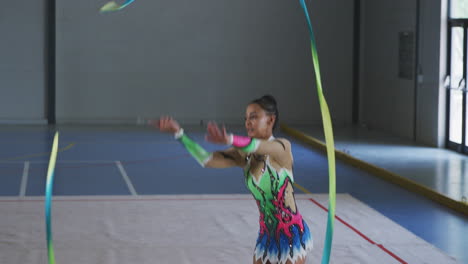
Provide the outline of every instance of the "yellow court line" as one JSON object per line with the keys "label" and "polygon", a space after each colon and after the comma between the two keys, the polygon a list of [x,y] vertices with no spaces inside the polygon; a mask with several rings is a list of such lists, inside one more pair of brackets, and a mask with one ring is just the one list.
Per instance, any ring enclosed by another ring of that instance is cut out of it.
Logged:
{"label": "yellow court line", "polygon": [[[51,154],[51,152],[44,152],[40,153],[30,154],[27,155],[14,157],[6,159],[0,160],[0,162],[10,161],[26,159],[31,158],[45,156],[47,156]],[[58,150],[58,152],[62,152],[71,149],[73,146],[77,145],[73,142],[71,143],[65,147],[62,148]]]}
{"label": "yellow court line", "polygon": [[[468,203],[455,200],[427,187],[409,179],[387,170],[366,162],[358,159],[343,152],[335,149],[335,153],[337,158],[355,167],[363,170],[375,176],[397,185],[417,194],[421,195],[465,215],[468,215]],[[300,131],[294,129],[282,123],[280,126],[285,133],[323,152],[326,152],[326,146],[323,142]],[[298,188],[309,193],[305,188],[301,189],[298,185]]]}
{"label": "yellow court line", "polygon": [[303,192],[307,194],[308,194],[312,195],[313,193],[309,191],[304,187],[298,184],[299,183],[294,183],[294,186]]}
{"label": "yellow court line", "polygon": [[[0,162],[12,161],[25,159],[39,157],[44,156],[48,156],[52,153],[50,152],[41,152],[43,153],[27,154],[29,155],[18,156],[0,160]],[[62,152],[66,151],[70,149],[76,145],[77,143],[82,144],[96,144],[96,142],[89,141],[84,141],[80,142],[73,142],[62,148],[58,150],[59,153]],[[149,141],[130,141],[126,143],[145,143],[149,142],[152,144],[178,144],[177,140],[176,142],[168,141],[153,142]],[[103,142],[99,142],[99,144],[105,144],[109,143],[113,144],[117,142],[122,142],[120,141],[105,141]]]}

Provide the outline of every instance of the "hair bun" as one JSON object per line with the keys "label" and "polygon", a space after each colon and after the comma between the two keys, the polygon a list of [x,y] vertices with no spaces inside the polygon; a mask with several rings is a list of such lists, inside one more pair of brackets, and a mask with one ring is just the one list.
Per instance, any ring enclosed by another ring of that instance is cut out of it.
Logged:
{"label": "hair bun", "polygon": [[276,106],[277,104],[276,99],[271,95],[268,94],[261,97],[263,98],[260,99],[268,101]]}

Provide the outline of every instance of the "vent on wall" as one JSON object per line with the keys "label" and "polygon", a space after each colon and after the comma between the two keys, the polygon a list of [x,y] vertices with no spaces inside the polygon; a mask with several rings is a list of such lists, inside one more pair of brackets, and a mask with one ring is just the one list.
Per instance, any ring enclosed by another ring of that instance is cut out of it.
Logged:
{"label": "vent on wall", "polygon": [[399,78],[410,80],[412,80],[414,75],[414,47],[415,45],[414,32],[410,31],[404,31],[399,33],[399,61],[398,66],[399,64]]}

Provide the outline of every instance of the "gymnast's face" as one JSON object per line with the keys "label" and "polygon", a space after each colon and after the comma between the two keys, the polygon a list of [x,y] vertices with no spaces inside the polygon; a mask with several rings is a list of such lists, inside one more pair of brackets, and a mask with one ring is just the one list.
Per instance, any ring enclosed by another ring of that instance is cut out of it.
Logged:
{"label": "gymnast's face", "polygon": [[249,137],[263,139],[268,139],[272,134],[273,127],[276,116],[268,114],[264,109],[262,109],[260,105],[254,103],[248,105],[246,110],[245,123],[246,130]]}

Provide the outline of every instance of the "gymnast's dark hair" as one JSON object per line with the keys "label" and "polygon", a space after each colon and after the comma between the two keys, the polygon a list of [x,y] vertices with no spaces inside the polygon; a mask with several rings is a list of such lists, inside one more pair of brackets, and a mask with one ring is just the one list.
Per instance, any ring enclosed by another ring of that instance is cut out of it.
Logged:
{"label": "gymnast's dark hair", "polygon": [[267,114],[274,115],[276,116],[273,128],[274,131],[277,126],[277,125],[279,118],[279,114],[277,106],[277,103],[274,97],[270,95],[265,95],[260,98],[256,99],[251,102],[251,104],[258,104],[263,110],[267,112]]}

